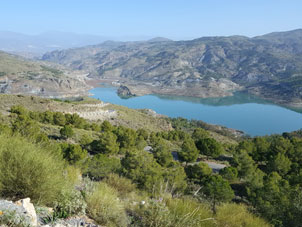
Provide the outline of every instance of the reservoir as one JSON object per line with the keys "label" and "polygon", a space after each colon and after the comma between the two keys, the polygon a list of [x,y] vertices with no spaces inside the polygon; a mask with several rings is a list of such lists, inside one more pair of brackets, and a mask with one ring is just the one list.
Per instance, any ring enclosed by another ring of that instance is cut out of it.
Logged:
{"label": "reservoir", "polygon": [[92,97],[114,104],[121,105],[136,109],[152,109],[158,113],[172,117],[181,117],[191,119],[201,120],[207,123],[216,124],[243,131],[251,136],[261,136],[294,131],[302,128],[302,114],[297,110],[292,110],[272,103],[251,95],[242,93],[237,93],[233,96],[220,98],[202,98],[186,97],[162,95],[148,95],[124,99],[118,96],[116,92],[117,88],[113,87],[98,87],[89,91],[94,95]]}

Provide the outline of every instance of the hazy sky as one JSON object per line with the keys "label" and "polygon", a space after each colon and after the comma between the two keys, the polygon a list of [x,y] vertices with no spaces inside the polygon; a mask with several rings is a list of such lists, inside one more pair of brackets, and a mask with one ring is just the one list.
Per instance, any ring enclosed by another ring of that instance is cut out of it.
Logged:
{"label": "hazy sky", "polygon": [[126,36],[162,36],[175,39],[182,39],[216,35],[237,35],[255,36],[274,31],[281,31],[302,28],[302,0],[105,0],[4,0],[0,0],[0,30],[19,32],[30,34],[34,34],[54,30],[119,37]]}

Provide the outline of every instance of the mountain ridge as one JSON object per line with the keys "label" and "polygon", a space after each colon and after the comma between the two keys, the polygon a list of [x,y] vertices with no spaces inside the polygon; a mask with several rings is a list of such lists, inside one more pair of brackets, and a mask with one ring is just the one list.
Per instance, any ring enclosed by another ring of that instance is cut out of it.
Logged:
{"label": "mountain ridge", "polygon": [[202,37],[198,39],[183,41],[155,42],[133,42],[103,43],[91,46],[50,52],[43,55],[42,60],[50,61],[61,64],[71,68],[84,70],[93,78],[111,80],[126,84],[138,94],[146,94],[150,93],[183,95],[199,97],[213,97],[228,96],[240,89],[280,103],[289,103],[293,105],[302,105],[302,29],[292,31],[277,33],[272,33],[251,38],[242,36],[212,37]]}

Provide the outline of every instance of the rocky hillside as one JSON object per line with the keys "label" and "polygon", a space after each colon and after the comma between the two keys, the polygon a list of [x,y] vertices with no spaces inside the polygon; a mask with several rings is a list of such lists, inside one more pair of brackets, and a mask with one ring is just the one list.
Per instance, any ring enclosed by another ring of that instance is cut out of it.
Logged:
{"label": "rocky hillside", "polygon": [[30,94],[48,97],[58,97],[77,96],[85,94],[90,87],[85,83],[86,76],[82,73],[64,69],[63,67],[58,67],[53,64],[47,64],[43,62],[30,61],[4,52],[0,52],[0,93],[15,94]]}
{"label": "rocky hillside", "polygon": [[219,37],[207,37],[186,41],[174,41],[162,39],[144,42],[105,42],[99,45],[89,46],[81,48],[50,52],[44,55],[42,59],[62,64],[71,68],[85,70],[89,73],[91,77],[103,79],[116,80],[127,85],[137,94],[152,93],[185,95],[201,97],[227,96],[238,90],[244,90],[281,103],[287,103],[302,105],[302,29],[292,31],[273,33],[262,36],[251,38],[241,36]]}

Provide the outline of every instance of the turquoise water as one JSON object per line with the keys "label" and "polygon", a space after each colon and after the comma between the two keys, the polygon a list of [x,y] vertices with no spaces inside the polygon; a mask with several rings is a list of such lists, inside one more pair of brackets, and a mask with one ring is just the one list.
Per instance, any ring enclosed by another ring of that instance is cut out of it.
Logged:
{"label": "turquoise water", "polygon": [[208,123],[222,125],[227,127],[241,130],[252,136],[257,136],[294,131],[302,128],[302,114],[298,112],[279,106],[246,94],[238,93],[231,97],[219,98],[205,98],[207,99],[174,96],[148,95],[126,99],[120,98],[116,93],[116,88],[110,87],[98,87],[90,91],[94,97],[103,101],[138,109],[146,108],[155,110],[157,113],[166,115],[170,117],[181,117],[191,119],[201,120]]}

